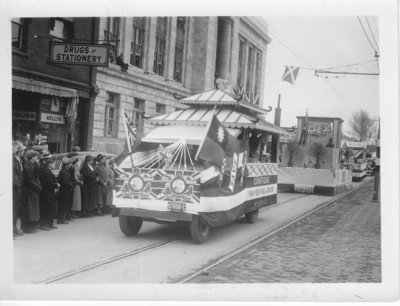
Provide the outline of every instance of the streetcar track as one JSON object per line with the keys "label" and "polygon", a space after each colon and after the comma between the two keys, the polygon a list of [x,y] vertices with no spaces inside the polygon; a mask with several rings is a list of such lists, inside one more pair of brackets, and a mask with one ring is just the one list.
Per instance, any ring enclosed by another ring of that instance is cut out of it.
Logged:
{"label": "streetcar track", "polygon": [[[313,209],[298,217],[288,223],[281,226],[268,233],[264,234],[227,254],[219,258],[212,263],[187,276],[183,278],[177,282],[182,284],[186,283],[195,278],[218,266],[224,262],[241,253],[252,247],[258,243],[271,237],[291,226],[296,223],[321,210],[325,207],[350,194],[357,190],[369,181],[363,181],[362,183],[348,191],[344,192],[333,198],[319,205]],[[291,202],[288,200],[279,204],[284,204],[284,202]],[[309,196],[310,194],[304,195]]]}
{"label": "streetcar track", "polygon": [[99,267],[104,266],[123,259],[129,257],[145,252],[164,245],[169,243],[177,239],[169,239],[165,240],[145,246],[141,248],[118,255],[96,262],[74,270],[69,271],[59,275],[48,278],[47,279],[35,282],[34,283],[38,284],[43,283],[47,284],[56,282],[63,279],[95,269]]}
{"label": "streetcar track", "polygon": [[[111,264],[114,262],[133,256],[137,255],[144,252],[149,251],[177,240],[178,239],[170,238],[165,240],[158,242],[121,254],[90,264],[83,266],[83,267],[68,271],[58,275],[50,277],[40,281],[32,282],[36,284],[48,284],[56,282],[94,269]],[[216,266],[249,248],[261,241],[269,237],[304,218],[352,192],[353,192],[363,185],[363,183],[356,187],[322,204],[314,209],[299,217],[287,224],[257,238],[251,241],[245,245],[222,257],[213,263],[183,279],[178,283],[184,283],[194,278],[208,270]],[[264,212],[270,209],[290,202],[302,198],[311,196],[313,194],[300,194],[300,195],[292,197],[274,205],[270,205],[261,209],[260,212]]]}
{"label": "streetcar track", "polygon": [[[39,281],[34,282],[35,284],[39,284],[43,283],[47,284],[56,282],[60,280],[68,278],[72,276],[86,272],[114,262],[129,257],[139,254],[146,251],[151,250],[158,247],[177,240],[177,239],[170,238],[166,240],[149,245],[142,248],[131,251],[108,258],[70,271]],[[278,203],[263,208],[259,211],[265,211],[276,206],[290,202],[299,198],[309,196],[309,194],[302,194]]]}

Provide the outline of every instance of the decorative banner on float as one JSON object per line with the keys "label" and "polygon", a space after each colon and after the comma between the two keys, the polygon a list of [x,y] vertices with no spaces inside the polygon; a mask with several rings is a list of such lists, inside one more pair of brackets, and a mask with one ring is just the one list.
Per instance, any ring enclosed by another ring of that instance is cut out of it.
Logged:
{"label": "decorative banner on float", "polygon": [[52,43],[51,48],[51,54],[50,61],[51,63],[62,64],[83,65],[94,66],[101,66],[108,67],[109,49],[109,45],[89,44],[78,44],[56,43]]}

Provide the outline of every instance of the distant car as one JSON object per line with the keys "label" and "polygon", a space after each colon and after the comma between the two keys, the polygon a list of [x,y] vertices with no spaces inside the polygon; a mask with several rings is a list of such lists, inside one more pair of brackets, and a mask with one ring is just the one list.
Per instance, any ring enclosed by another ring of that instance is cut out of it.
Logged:
{"label": "distant car", "polygon": [[367,169],[366,171],[367,175],[372,176],[373,176],[374,172],[375,164],[375,158],[367,158]]}
{"label": "distant car", "polygon": [[[114,154],[104,152],[94,151],[81,151],[76,153],[78,153],[78,158],[81,159],[82,163],[84,162],[86,156],[89,155],[93,156],[93,158],[95,158],[100,154],[104,155],[107,158],[114,158],[117,156]],[[54,175],[58,176],[58,174],[62,166],[62,159],[68,155],[70,153],[61,153],[59,154],[55,154],[54,153],[53,158],[55,158],[55,168],[53,171]]]}

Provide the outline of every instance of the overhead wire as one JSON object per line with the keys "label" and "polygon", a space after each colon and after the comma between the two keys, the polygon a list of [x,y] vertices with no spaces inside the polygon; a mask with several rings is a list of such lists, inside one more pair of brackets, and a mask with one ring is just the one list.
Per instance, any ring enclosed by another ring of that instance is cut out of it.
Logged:
{"label": "overhead wire", "polygon": [[[280,36],[279,32],[274,29],[271,25],[269,25],[270,33],[273,36],[288,50],[299,59],[309,67],[311,67],[306,69],[308,69],[316,71],[317,69],[306,60],[304,59],[295,52],[285,43],[278,37],[278,35]],[[337,91],[333,86],[327,79],[328,78],[324,78],[324,79],[328,84],[333,91],[342,102],[352,111],[352,109],[343,98]]]}
{"label": "overhead wire", "polygon": [[358,19],[364,33],[369,43],[375,52],[378,52],[371,42],[367,33],[366,32],[361,20],[359,16],[357,16]]}
{"label": "overhead wire", "polygon": [[379,46],[375,39],[375,37],[370,25],[369,21],[368,20],[366,15],[365,18],[367,22],[370,32],[374,41],[378,51],[379,51]]}

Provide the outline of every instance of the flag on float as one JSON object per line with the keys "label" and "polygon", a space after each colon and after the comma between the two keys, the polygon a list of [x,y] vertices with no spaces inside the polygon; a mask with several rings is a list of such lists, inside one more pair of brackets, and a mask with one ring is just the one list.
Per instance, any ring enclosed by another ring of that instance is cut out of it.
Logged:
{"label": "flag on float", "polygon": [[121,112],[123,119],[125,130],[127,140],[127,144],[129,152],[132,152],[132,149],[136,140],[137,140],[136,130],[135,126],[133,122],[125,112],[123,108],[121,108]]}
{"label": "flag on float", "polygon": [[217,118],[215,114],[213,114],[212,118],[207,127],[205,135],[202,141],[196,154],[195,159],[199,158],[208,162],[216,167],[221,168],[224,164],[225,168],[225,171],[230,171],[232,167],[233,156],[235,152],[239,155],[240,149],[240,142],[237,138],[230,134],[226,128],[223,125]]}
{"label": "flag on float", "polygon": [[285,66],[285,71],[282,78],[282,81],[286,81],[292,84],[294,84],[298,74],[300,68],[299,67],[289,66]]}
{"label": "flag on float", "polygon": [[344,154],[346,152],[348,147],[346,141],[341,148],[341,149],[343,152]]}

